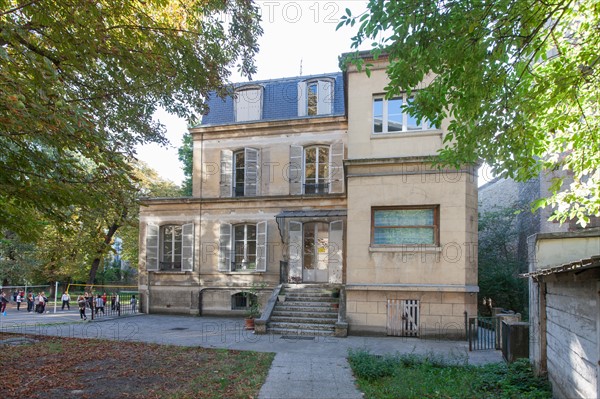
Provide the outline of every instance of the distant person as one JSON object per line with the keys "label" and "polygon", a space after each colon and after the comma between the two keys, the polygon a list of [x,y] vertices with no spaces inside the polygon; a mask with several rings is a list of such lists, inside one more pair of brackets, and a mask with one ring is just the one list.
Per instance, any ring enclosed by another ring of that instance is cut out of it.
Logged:
{"label": "distant person", "polygon": [[0,295],[0,314],[3,314],[1,315],[6,316],[6,306],[9,301],[10,300],[6,297],[6,293],[5,292],[1,292]]}
{"label": "distant person", "polygon": [[38,305],[37,312],[41,314],[43,314],[45,311],[46,306],[47,298],[45,295],[45,292],[40,292],[39,296],[38,297]]}
{"label": "distant person", "polygon": [[96,307],[95,314],[97,315],[99,310],[101,311],[103,315],[105,314],[104,307],[104,302],[102,296],[99,294],[98,293],[96,300]]}
{"label": "distant person", "polygon": [[77,302],[79,309],[80,314],[80,318],[83,320],[87,320],[86,313],[87,300],[81,295],[79,295],[78,299],[77,297]]}
{"label": "distant person", "polygon": [[116,309],[116,295],[113,293],[111,296],[111,311],[115,311]]}
{"label": "distant person", "polygon": [[87,292],[84,293],[84,298],[86,301],[87,306],[93,311],[93,294],[91,294]]}
{"label": "distant person", "polygon": [[136,295],[132,295],[132,297],[130,301],[132,312],[133,313],[135,313],[136,312],[137,300],[135,296]]}
{"label": "distant person", "polygon": [[23,299],[20,292],[17,295],[16,299],[17,311],[20,311],[20,306]]}
{"label": "distant person", "polygon": [[64,310],[66,304],[68,310],[70,310],[70,296],[68,292],[66,290],[61,297],[62,301],[62,306],[61,310]]}
{"label": "distant person", "polygon": [[107,295],[105,291],[102,296],[102,298],[104,306],[106,305],[107,299]]}
{"label": "distant person", "polygon": [[27,294],[27,311],[29,312],[33,311],[34,307],[34,300],[33,295],[31,292]]}

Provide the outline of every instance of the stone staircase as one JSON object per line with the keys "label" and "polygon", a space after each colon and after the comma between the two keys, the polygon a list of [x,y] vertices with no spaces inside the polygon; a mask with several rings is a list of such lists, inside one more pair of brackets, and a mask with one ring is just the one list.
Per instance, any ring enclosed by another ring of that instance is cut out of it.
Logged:
{"label": "stone staircase", "polygon": [[333,336],[335,331],[335,324],[338,320],[338,309],[331,305],[339,303],[339,298],[332,298],[333,286],[319,285],[299,284],[301,285],[287,285],[282,288],[286,298],[284,302],[277,302],[267,326],[269,333],[295,336],[299,335],[314,336]]}

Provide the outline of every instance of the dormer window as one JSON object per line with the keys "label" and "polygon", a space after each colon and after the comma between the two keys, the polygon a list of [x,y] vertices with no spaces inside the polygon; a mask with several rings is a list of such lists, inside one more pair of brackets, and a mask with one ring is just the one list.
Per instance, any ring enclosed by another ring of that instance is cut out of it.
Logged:
{"label": "dormer window", "polygon": [[334,79],[317,79],[315,80],[310,80],[298,83],[298,116],[308,116],[327,115],[333,113],[333,107]]}
{"label": "dormer window", "polygon": [[262,119],[262,97],[263,89],[259,86],[244,86],[235,90],[234,103],[236,122],[253,121]]}

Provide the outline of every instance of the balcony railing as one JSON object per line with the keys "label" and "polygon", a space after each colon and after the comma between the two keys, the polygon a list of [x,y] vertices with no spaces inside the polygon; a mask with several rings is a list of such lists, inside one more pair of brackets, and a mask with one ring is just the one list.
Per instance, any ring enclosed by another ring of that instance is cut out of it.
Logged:
{"label": "balcony railing", "polygon": [[159,265],[161,271],[181,271],[181,262],[165,262],[161,261]]}
{"label": "balcony railing", "polygon": [[307,183],[305,184],[304,185],[304,193],[307,194],[325,194],[329,193],[329,183]]}

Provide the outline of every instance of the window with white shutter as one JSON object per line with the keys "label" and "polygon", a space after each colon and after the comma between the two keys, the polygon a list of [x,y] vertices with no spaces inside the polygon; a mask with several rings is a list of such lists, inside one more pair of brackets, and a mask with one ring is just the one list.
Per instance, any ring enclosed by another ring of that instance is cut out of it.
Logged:
{"label": "window with white shutter", "polygon": [[182,244],[181,267],[181,271],[192,271],[194,266],[194,223],[190,223],[182,225]]}
{"label": "window with white shutter", "polygon": [[158,267],[159,259],[159,226],[152,224],[147,224],[146,229],[146,271],[157,271],[159,266]]}
{"label": "window with white shutter", "polygon": [[262,119],[262,94],[263,92],[262,87],[243,87],[235,91],[234,101],[236,120],[238,122],[253,121]]}
{"label": "window with white shutter", "polygon": [[297,86],[298,90],[298,116],[307,116],[328,115],[333,113],[334,87],[334,79],[317,79],[315,80],[311,80],[299,82]]}

